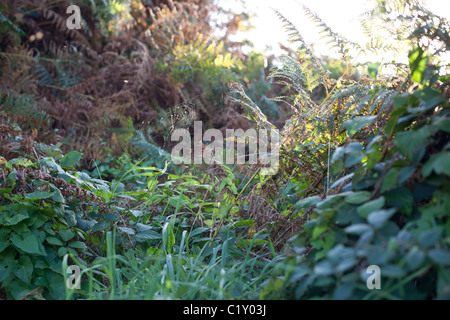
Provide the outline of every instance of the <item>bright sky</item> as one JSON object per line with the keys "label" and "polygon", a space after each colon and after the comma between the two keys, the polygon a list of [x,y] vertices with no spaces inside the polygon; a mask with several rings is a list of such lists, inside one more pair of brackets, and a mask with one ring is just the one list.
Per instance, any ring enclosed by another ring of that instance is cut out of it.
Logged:
{"label": "bright sky", "polygon": [[[278,51],[278,43],[288,44],[288,37],[281,22],[272,9],[275,8],[295,25],[305,40],[309,44],[314,44],[315,52],[323,54],[331,52],[326,44],[326,39],[320,40],[319,30],[311,20],[305,16],[301,4],[304,4],[318,14],[323,21],[334,31],[341,34],[349,40],[360,43],[364,43],[366,38],[362,32],[358,19],[360,14],[373,7],[373,2],[365,0],[282,0],[275,1],[271,0],[244,0],[245,11],[249,12],[253,12],[257,15],[251,21],[255,28],[249,32],[245,37],[252,41],[257,50],[264,51],[267,46],[271,46],[275,51],[276,55],[283,52]],[[450,20],[450,1],[446,0],[429,0],[425,3],[430,10]],[[221,0],[220,3],[225,7],[231,7],[239,5],[239,0]],[[364,60],[370,60],[374,57],[360,57]],[[244,35],[238,35],[239,38]],[[293,48],[297,48],[294,44]]]}

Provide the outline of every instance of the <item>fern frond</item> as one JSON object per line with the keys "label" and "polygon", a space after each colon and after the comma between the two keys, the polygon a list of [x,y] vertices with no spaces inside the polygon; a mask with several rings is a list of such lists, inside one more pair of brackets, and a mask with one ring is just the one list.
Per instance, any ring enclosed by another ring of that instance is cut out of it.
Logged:
{"label": "fern frond", "polygon": [[302,72],[304,75],[306,85],[309,91],[312,91],[318,84],[322,84],[325,86],[327,86],[329,80],[327,74],[322,65],[319,58],[315,56],[311,49],[306,43],[298,30],[293,23],[282,15],[279,11],[275,10],[275,13],[284,24],[284,29],[288,32],[289,38],[290,43],[299,43],[299,46],[296,53],[297,53],[298,59],[302,64]]}
{"label": "fern frond", "polygon": [[328,43],[332,43],[334,45],[330,48],[337,48],[339,53],[343,56],[344,61],[349,62],[352,58],[349,54],[351,49],[354,49],[358,51],[364,51],[364,49],[357,43],[350,41],[341,35],[333,31],[317,14],[307,7],[308,6],[303,5],[303,9],[308,17],[322,30],[319,32],[324,34],[323,38],[329,38]]}
{"label": "fern frond", "polygon": [[275,126],[267,120],[267,118],[257,105],[247,96],[241,84],[231,81],[229,81],[228,86],[230,90],[230,93],[236,93],[242,98],[238,99],[229,94],[232,101],[240,104],[243,108],[249,120],[257,124],[257,126],[269,130],[275,129]]}

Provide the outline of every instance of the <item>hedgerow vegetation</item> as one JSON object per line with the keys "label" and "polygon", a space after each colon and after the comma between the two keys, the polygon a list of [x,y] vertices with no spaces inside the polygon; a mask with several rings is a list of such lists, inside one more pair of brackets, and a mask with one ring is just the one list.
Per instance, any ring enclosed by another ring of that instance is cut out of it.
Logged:
{"label": "hedgerow vegetation", "polygon": [[[414,0],[373,1],[373,9],[361,16],[361,27],[369,40],[365,45],[351,42],[329,28],[321,18],[307,7],[303,9],[341,58],[319,57],[282,12],[274,11],[286,27],[279,32],[299,47],[280,57],[267,57],[254,51],[245,55],[244,43],[231,42],[229,37],[246,23],[244,15],[223,10],[218,3],[204,0],[167,1],[121,0],[99,1],[5,1],[0,4],[0,293],[1,299],[450,299],[450,125],[449,22]],[[194,120],[201,120],[206,128],[280,128],[281,137],[279,169],[275,176],[261,175],[261,165],[174,165],[170,158],[172,131],[181,127],[192,131]],[[68,29],[66,8],[73,3],[81,7],[82,29]],[[377,264],[381,271],[381,290],[368,290],[366,267]],[[396,51],[400,61],[360,63],[357,57],[369,53],[379,56]],[[69,289],[67,267],[75,264],[81,269],[81,288]]]}

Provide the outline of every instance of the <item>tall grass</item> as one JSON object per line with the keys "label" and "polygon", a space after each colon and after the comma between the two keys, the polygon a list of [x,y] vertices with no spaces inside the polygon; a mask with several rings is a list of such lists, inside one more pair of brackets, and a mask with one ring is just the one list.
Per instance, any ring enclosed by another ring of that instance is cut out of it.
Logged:
{"label": "tall grass", "polygon": [[[253,243],[249,244],[245,251],[240,250],[234,245],[231,237],[220,243],[207,241],[200,247],[194,247],[189,255],[185,252],[189,241],[187,231],[183,231],[181,242],[173,244],[173,250],[170,254],[166,247],[169,241],[169,232],[165,232],[166,239],[162,241],[160,248],[149,248],[145,253],[139,248],[127,250],[124,255],[117,254],[114,246],[115,232],[108,232],[106,236],[107,256],[96,259],[92,265],[87,267],[72,257],[81,269],[81,290],[66,289],[66,299],[87,299],[92,300],[115,299],[211,299],[215,300],[228,299],[257,299],[262,285],[267,278],[274,265],[274,260],[268,261],[258,254],[251,254]],[[64,257],[63,270],[67,270],[68,262],[68,255]]]}

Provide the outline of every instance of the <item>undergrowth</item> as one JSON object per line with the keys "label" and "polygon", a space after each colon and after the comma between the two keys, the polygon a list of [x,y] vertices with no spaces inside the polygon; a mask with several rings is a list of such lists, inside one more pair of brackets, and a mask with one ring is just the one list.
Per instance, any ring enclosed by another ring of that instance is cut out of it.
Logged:
{"label": "undergrowth", "polygon": [[[304,6],[305,13],[319,28],[341,59],[318,58],[291,21],[278,12],[291,41],[299,46],[297,51],[288,50],[278,63],[265,68],[263,54],[242,54],[240,44],[230,45],[227,36],[239,27],[241,16],[232,15],[223,38],[212,37],[211,14],[222,9],[206,1],[78,1],[84,12],[81,30],[66,30],[64,15],[68,2],[34,1],[10,1],[0,4],[0,31],[5,35],[0,42],[0,286],[0,296],[9,299],[450,299],[449,148],[449,66],[444,57],[449,47],[449,22],[425,9],[419,1],[382,1],[361,17],[361,25],[369,40],[367,45],[353,43],[331,30],[319,16]],[[175,166],[170,157],[170,134],[181,127],[192,131],[193,120],[202,120],[207,128],[280,128],[281,143],[278,172],[271,176],[261,174],[261,164]],[[378,55],[391,51],[403,52],[408,63],[358,62],[357,57],[369,51]],[[381,269],[381,290],[368,290],[367,266],[376,265]],[[80,269],[79,284],[70,271],[74,265]]]}

